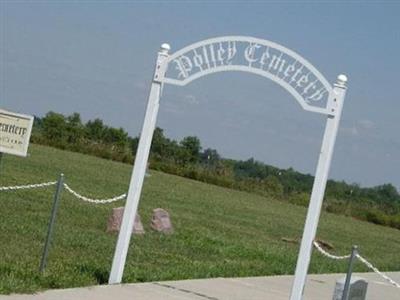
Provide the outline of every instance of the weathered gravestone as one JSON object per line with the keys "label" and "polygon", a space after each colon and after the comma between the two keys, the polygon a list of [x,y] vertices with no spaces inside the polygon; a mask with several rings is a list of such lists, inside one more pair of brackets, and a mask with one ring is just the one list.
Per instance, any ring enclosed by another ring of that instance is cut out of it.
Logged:
{"label": "weathered gravestone", "polygon": [[[349,296],[348,300],[365,300],[366,298],[367,289],[368,283],[365,279],[357,277],[352,277],[350,281],[350,289]],[[337,280],[336,283],[335,289],[334,291],[333,300],[342,300],[342,297],[346,278],[344,277],[342,278]]]}
{"label": "weathered gravestone", "polygon": [[[113,208],[112,214],[110,216],[107,223],[107,232],[118,232],[120,229],[124,211],[124,207],[120,207],[116,208]],[[136,214],[135,220],[134,221],[132,234],[144,234],[145,232],[143,226],[141,222],[140,214]]]}
{"label": "weathered gravestone", "polygon": [[156,231],[164,233],[169,234],[173,233],[173,228],[170,219],[169,213],[165,210],[161,208],[157,208],[153,210],[153,214],[151,222],[151,227]]}

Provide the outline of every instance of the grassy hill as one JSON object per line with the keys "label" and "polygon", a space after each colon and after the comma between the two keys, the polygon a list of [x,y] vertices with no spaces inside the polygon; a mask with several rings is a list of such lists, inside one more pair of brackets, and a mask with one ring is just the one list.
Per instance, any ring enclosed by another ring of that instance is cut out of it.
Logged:
{"label": "grassy hill", "polygon": [[[299,245],[283,242],[281,237],[296,238],[301,237],[306,212],[305,208],[251,194],[223,188],[153,171],[151,177],[146,178],[139,210],[147,234],[132,239],[123,280],[129,282],[215,277],[253,276],[294,273]],[[0,191],[0,293],[29,292],[44,289],[90,285],[107,282],[117,236],[105,232],[107,219],[113,207],[123,206],[123,200],[113,204],[99,205],[84,203],[63,190],[53,243],[46,272],[40,276],[38,269],[47,228],[54,190],[54,186],[48,188],[13,191]],[[99,198],[106,198],[127,192],[132,166],[98,158],[42,146],[31,145],[29,158],[21,158],[5,155],[0,172],[0,186],[36,183],[56,180],[59,173],[64,173],[66,182],[75,190],[84,195]],[[359,245],[361,253],[382,270],[390,271],[400,270],[400,231],[332,214],[322,213],[318,236],[334,245],[336,254],[348,254],[353,243]],[[151,231],[149,226],[152,210],[158,207],[166,208],[170,213],[176,234],[167,236]],[[314,251],[310,268],[310,273],[345,272],[347,263],[329,260]],[[367,271],[365,267],[357,262],[356,271]]]}

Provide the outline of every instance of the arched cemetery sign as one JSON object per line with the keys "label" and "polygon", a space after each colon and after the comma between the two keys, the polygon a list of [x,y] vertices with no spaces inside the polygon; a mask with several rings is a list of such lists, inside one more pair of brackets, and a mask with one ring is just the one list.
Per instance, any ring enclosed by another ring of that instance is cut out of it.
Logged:
{"label": "arched cemetery sign", "polygon": [[293,51],[271,41],[243,36],[228,36],[205,40],[188,46],[169,56],[169,44],[163,44],[158,54],[143,126],[137,151],[121,227],[109,280],[109,284],[121,282],[124,267],[134,220],[140,197],[152,139],[157,117],[162,86],[168,84],[183,86],[197,79],[210,74],[227,71],[239,71],[253,73],[267,78],[277,83],[285,89],[294,97],[304,110],[326,115],[326,126],[320,153],[297,264],[290,300],[301,300],[303,292],[312,250],[313,241],[315,237],[332,156],[342,110],[346,89],[347,77],[339,74],[337,81],[332,87],[320,72],[306,60]]}
{"label": "arched cemetery sign", "polygon": [[299,103],[305,110],[314,111],[323,113],[327,111],[323,107],[331,90],[331,86],[321,73],[306,60],[294,52],[278,44],[265,40],[248,37],[233,36],[211,39],[196,43],[180,50],[168,57],[168,72],[163,81],[165,83],[183,86],[201,77],[214,73],[228,71],[239,71],[253,73],[271,79],[287,90]]}

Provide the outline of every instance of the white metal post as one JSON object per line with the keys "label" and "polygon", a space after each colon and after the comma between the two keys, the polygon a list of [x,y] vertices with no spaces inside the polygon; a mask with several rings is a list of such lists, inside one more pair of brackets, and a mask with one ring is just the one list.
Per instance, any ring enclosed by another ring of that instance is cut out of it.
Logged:
{"label": "white metal post", "polygon": [[140,139],[136,155],[126,203],[113,261],[109,279],[109,284],[115,284],[121,282],[127,254],[133,227],[134,220],[137,210],[142,188],[152,140],[153,134],[155,127],[158,112],[162,86],[162,81],[167,68],[167,64],[168,52],[171,47],[167,44],[163,44],[158,54],[154,75],[152,83]]}
{"label": "white metal post", "polygon": [[339,75],[337,81],[332,90],[328,100],[328,107],[331,114],[328,116],[320,154],[314,182],[308,211],[307,215],[295,273],[295,277],[293,282],[290,300],[301,300],[303,296],[304,288],[307,275],[312,252],[313,242],[315,238],[327,181],[332,156],[340,120],[344,100],[346,91],[347,76],[343,75]]}

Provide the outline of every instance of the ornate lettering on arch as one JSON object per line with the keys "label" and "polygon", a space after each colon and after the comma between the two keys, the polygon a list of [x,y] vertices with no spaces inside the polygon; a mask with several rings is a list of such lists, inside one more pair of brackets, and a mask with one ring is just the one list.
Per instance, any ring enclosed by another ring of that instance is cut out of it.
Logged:
{"label": "ornate lettering on arch", "polygon": [[332,88],[323,76],[306,60],[294,52],[278,44],[265,40],[248,37],[223,37],[203,41],[184,48],[171,55],[168,59],[168,70],[163,82],[178,85],[184,85],[198,78],[212,73],[224,71],[245,71],[267,77],[283,86],[299,101],[304,109],[325,112],[328,95]]}

